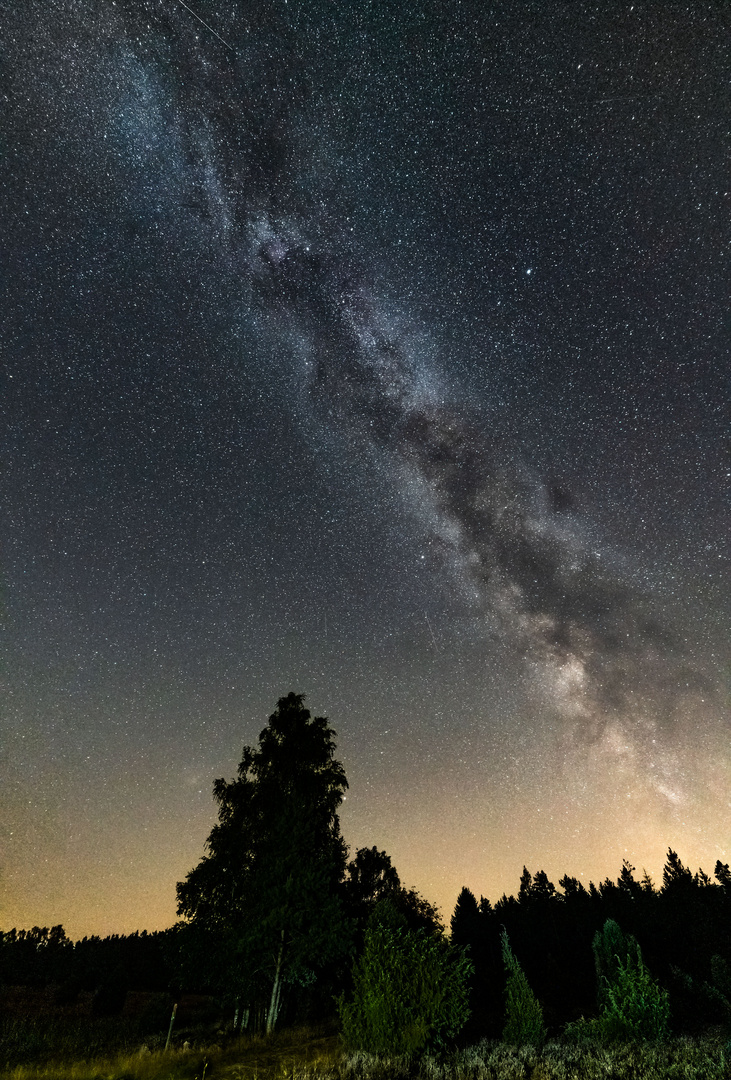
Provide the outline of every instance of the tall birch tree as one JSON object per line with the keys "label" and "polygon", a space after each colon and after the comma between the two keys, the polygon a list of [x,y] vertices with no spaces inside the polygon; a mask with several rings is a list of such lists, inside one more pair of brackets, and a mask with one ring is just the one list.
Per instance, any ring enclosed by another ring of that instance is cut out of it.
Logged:
{"label": "tall birch tree", "polygon": [[335,758],[335,733],[324,717],[313,717],[304,705],[304,695],[291,693],[280,699],[255,748],[246,746],[234,781],[217,780],[213,784],[219,819],[209,835],[202,860],[177,887],[178,913],[217,945],[217,955],[228,958],[219,967],[219,979],[227,981],[229,991],[245,1007],[266,988],[266,1029],[273,1032],[279,1015],[285,982],[313,982],[319,968],[350,951],[351,925],[344,912],[339,887],[345,872],[347,849],[341,836],[337,812],[348,784],[342,765]]}

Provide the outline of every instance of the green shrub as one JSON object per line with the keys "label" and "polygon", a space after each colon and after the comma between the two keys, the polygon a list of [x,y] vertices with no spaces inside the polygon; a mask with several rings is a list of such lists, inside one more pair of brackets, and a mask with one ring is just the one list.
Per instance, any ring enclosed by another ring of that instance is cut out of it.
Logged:
{"label": "green shrub", "polygon": [[469,979],[473,967],[462,950],[451,945],[442,935],[428,934],[424,930],[410,931],[391,917],[392,913],[378,910],[369,922],[362,954],[355,964],[352,1000],[339,999],[338,1005],[344,1042],[349,1049],[373,1053],[411,1056],[429,1047],[439,1046],[459,1032],[468,1018]]}
{"label": "green shrub", "polygon": [[[659,1040],[667,1037],[670,1011],[668,992],[661,988],[644,965],[640,947],[634,938],[623,935],[616,923],[609,919],[601,933],[594,937],[594,949],[599,985],[598,990],[599,1016],[591,1019],[581,1019],[566,1026],[565,1035],[569,1041],[578,1042],[598,1040],[604,1042],[621,1042]],[[619,950],[612,955],[609,950],[613,944]]]}
{"label": "green shrub", "polygon": [[606,986],[604,995],[605,1003],[600,1019],[601,1029],[605,1038],[609,1040],[655,1040],[667,1037],[670,1010],[668,992],[660,987],[645,967],[638,949],[637,961],[628,960],[620,964],[614,981]]}
{"label": "green shrub", "polygon": [[615,920],[607,919],[601,931],[597,931],[592,942],[597,982],[598,1003],[601,1009],[606,1001],[606,989],[616,981],[622,965],[638,963],[641,957],[639,945],[633,936],[625,934]]}
{"label": "green shrub", "polygon": [[604,1036],[600,1018],[586,1018],[582,1016],[578,1019],[567,1023],[563,1032],[563,1038],[568,1045],[580,1045],[585,1043],[604,1042]]}
{"label": "green shrub", "polygon": [[510,1044],[539,1046],[546,1039],[546,1030],[541,1006],[530,987],[526,977],[509,944],[507,933],[503,928],[501,939],[503,960],[507,971],[506,995],[506,1018],[503,1033],[503,1041]]}

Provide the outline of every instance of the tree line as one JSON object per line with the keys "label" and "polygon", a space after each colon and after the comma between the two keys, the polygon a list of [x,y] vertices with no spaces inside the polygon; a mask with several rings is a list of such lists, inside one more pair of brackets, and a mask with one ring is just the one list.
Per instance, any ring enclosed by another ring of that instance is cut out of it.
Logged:
{"label": "tree line", "polygon": [[128,990],[167,992],[170,988],[174,973],[168,961],[168,931],[150,933],[143,931],[127,935],[91,936],[74,942],[68,938],[62,925],[50,927],[15,930],[0,932],[0,993],[3,986],[23,986],[33,988],[54,987],[53,1003],[60,1006],[74,1004],[82,993],[92,994],[92,1013],[99,1016],[112,1015],[121,1011]]}
{"label": "tree line", "polygon": [[339,829],[338,809],[348,785],[343,767],[335,758],[335,734],[325,717],[312,717],[301,694],[282,697],[254,747],[245,747],[235,778],[213,782],[218,815],[200,861],[177,886],[179,923],[167,931],[69,941],[61,926],[0,933],[0,984],[55,985],[60,999],[70,1000],[83,989],[92,990],[99,1014],[121,1009],[127,988],[215,994],[239,1028],[273,1030],[279,1023],[322,1019],[337,1010],[345,1040],[352,1046],[409,1053],[459,1037],[468,1042],[484,1036],[533,1041],[564,1031],[575,1037],[608,1032],[659,1035],[670,1023],[676,1031],[695,1031],[710,1023],[728,1024],[731,1019],[731,871],[719,861],[712,879],[700,869],[695,874],[669,849],[660,888],[625,861],[618,878],[587,886],[567,875],[555,886],[543,871],[523,872],[517,894],[492,903],[464,888],[458,897],[448,936],[435,908],[414,890],[404,888],[388,854],[373,846],[350,855]]}
{"label": "tree line", "polygon": [[[669,848],[659,888],[645,872],[638,881],[634,868],[626,860],[617,879],[585,886],[573,876],[561,877],[558,890],[542,870],[533,874],[524,868],[517,895],[503,896],[495,905],[463,888],[451,919],[451,940],[468,948],[474,964],[471,988],[471,1034],[495,1036],[500,1033],[506,972],[501,946],[501,932],[505,931],[533,992],[542,1005],[549,1030],[555,1032],[580,1018],[596,1015],[605,986],[611,982],[597,957],[595,939],[611,924],[640,949],[640,963],[669,994],[669,1021],[673,1030],[694,1033],[711,1024],[731,1023],[731,876],[728,865],[717,861],[713,880],[701,869],[694,873],[682,863],[676,852]],[[625,959],[631,946],[623,946]]]}

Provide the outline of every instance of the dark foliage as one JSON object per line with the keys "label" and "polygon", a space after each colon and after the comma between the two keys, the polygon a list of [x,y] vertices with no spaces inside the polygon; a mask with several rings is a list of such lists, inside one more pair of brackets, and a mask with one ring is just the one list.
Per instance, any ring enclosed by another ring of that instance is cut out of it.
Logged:
{"label": "dark foliage", "polygon": [[50,928],[14,929],[0,934],[0,986],[54,987],[54,1003],[59,1006],[72,1006],[84,991],[98,996],[100,1015],[111,1015],[113,997],[123,1000],[122,990],[163,991],[170,987],[173,973],[168,957],[170,931],[151,933],[145,931],[127,935],[114,935],[103,938],[92,936],[73,943],[67,937],[61,925]]}
{"label": "dark foliage", "polygon": [[609,919],[621,927],[625,950],[620,957],[626,967],[633,940],[641,950],[644,970],[670,992],[671,1024],[676,1032],[694,1033],[713,1023],[731,1024],[731,874],[726,864],[716,863],[715,881],[701,870],[693,874],[671,848],[663,872],[663,886],[657,890],[646,873],[638,880],[633,866],[625,862],[617,880],[586,887],[578,880],[565,875],[557,889],[542,870],[534,875],[524,868],[517,896],[503,896],[493,908],[486,902],[478,903],[467,888],[459,896],[451,924],[454,939],[467,947],[475,966],[471,999],[470,1037],[497,1036],[503,1021],[502,982],[498,968],[501,926],[505,928],[531,987],[543,1005],[549,1033],[557,1034],[567,1022],[596,1015],[599,1008],[597,976],[613,974],[595,969],[592,943]]}
{"label": "dark foliage", "polygon": [[280,699],[255,748],[245,747],[237,776],[231,783],[219,778],[213,785],[220,816],[206,843],[206,855],[178,886],[178,911],[189,923],[179,930],[180,952],[189,964],[200,968],[222,994],[246,1009],[256,1008],[268,997],[267,1030],[272,1031],[290,987],[311,985],[326,965],[347,960],[351,949],[352,927],[344,909],[340,885],[344,876],[347,850],[341,836],[337,812],[348,784],[342,766],[334,757],[335,734],[324,717],[313,717],[303,704],[303,695],[292,694]]}
{"label": "dark foliage", "polygon": [[546,1033],[542,1008],[529,985],[524,973],[510,946],[507,932],[503,929],[501,936],[502,954],[507,976],[505,997],[506,1003],[503,1037],[504,1042],[520,1046],[539,1046],[545,1041]]}
{"label": "dark foliage", "polygon": [[349,1048],[377,1054],[414,1055],[428,1049],[442,1046],[463,1028],[469,1013],[469,981],[472,965],[461,949],[441,934],[409,929],[405,918],[388,896],[379,900],[369,918],[363,950],[355,964],[352,995],[348,1001],[343,996],[339,1002],[343,1039]]}
{"label": "dark foliage", "polygon": [[360,848],[348,866],[342,889],[343,895],[348,912],[354,919],[359,931],[359,942],[361,943],[368,920],[379,901],[387,899],[403,916],[409,930],[423,930],[428,933],[442,933],[443,927],[437,909],[413,889],[407,889],[402,886],[400,878],[387,853],[374,848]]}

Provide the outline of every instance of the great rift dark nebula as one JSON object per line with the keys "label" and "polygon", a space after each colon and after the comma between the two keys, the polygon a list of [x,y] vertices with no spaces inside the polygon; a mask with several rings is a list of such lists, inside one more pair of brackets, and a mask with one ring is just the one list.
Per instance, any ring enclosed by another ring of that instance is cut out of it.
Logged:
{"label": "great rift dark nebula", "polygon": [[212,779],[231,776],[280,696],[293,689],[334,726],[350,787],[340,820],[349,845],[385,848],[402,878],[450,914],[462,884],[493,899],[517,889],[522,867],[597,880],[618,874],[624,858],[657,876],[669,845],[693,868],[729,860],[729,372],[727,306],[729,232],[727,59],[731,15],[721,4],[355,3],[143,0],[32,0],[4,7],[2,161],[4,281],[0,375],[3,616],[1,926],[64,925],[70,936],[161,928],[175,921],[175,885],[198,860],[214,817]]}

